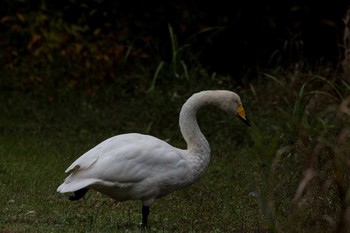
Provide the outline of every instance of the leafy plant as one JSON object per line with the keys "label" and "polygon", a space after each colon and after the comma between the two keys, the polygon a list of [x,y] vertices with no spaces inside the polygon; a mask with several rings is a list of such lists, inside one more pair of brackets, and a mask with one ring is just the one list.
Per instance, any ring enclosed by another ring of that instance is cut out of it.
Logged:
{"label": "leafy plant", "polygon": [[[295,78],[278,78],[269,74],[265,75],[272,81],[267,88],[275,90],[272,96],[266,96],[265,103],[267,98],[274,98],[274,108],[278,110],[278,115],[274,114],[277,126],[273,131],[269,125],[264,125],[268,130],[262,131],[262,123],[256,124],[252,131],[252,136],[254,143],[254,149],[260,160],[261,169],[259,171],[258,180],[256,188],[258,194],[257,199],[267,225],[271,231],[276,232],[286,231],[280,224],[281,211],[287,211],[280,208],[280,202],[277,198],[283,192],[273,189],[291,178],[293,186],[285,190],[290,193],[294,192],[294,196],[290,196],[290,206],[285,206],[289,211],[287,230],[291,232],[299,232],[306,227],[301,220],[305,218],[304,211],[308,209],[310,218],[320,217],[318,212],[325,208],[334,209],[326,201],[315,204],[313,192],[326,200],[332,199],[339,207],[338,216],[333,215],[333,221],[337,221],[337,232],[342,232],[349,224],[346,220],[345,212],[349,207],[346,196],[349,188],[349,174],[343,171],[348,170],[347,159],[337,153],[340,149],[344,154],[344,143],[350,134],[347,130],[342,129],[350,119],[348,117],[339,118],[339,108],[344,105],[344,96],[349,95],[348,83],[331,81],[318,75]],[[299,166],[292,167],[292,177],[287,178],[286,174],[281,174],[285,162],[295,164],[305,164],[301,167]],[[343,140],[340,144],[336,135],[340,135]],[[326,189],[321,191],[321,186],[326,186]],[[268,109],[272,106],[263,106]],[[340,202],[333,199],[339,198]],[[275,177],[285,177],[283,179]],[[310,205],[314,205],[312,210]]]}
{"label": "leafy plant", "polygon": [[206,35],[211,32],[215,32],[222,29],[217,27],[210,28],[206,28],[194,34],[187,39],[182,43],[179,42],[176,34],[174,31],[172,26],[168,23],[168,30],[171,49],[169,50],[171,55],[169,61],[161,57],[152,79],[151,85],[148,90],[148,92],[153,91],[155,87],[156,81],[162,77],[170,82],[189,82],[192,77],[197,75],[196,72],[203,69],[200,64],[198,60],[199,54],[194,54],[191,44],[191,40],[193,40],[193,38],[201,36],[202,34]]}

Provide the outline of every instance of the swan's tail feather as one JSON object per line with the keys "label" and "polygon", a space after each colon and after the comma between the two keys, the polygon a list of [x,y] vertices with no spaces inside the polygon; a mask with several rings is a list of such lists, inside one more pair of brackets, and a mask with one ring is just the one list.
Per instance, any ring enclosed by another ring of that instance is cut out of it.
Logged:
{"label": "swan's tail feather", "polygon": [[57,192],[64,193],[70,192],[74,192],[90,186],[98,182],[98,180],[96,179],[90,179],[74,180],[68,179],[71,177],[69,176],[68,176],[65,181],[65,182],[60,185],[57,189]]}

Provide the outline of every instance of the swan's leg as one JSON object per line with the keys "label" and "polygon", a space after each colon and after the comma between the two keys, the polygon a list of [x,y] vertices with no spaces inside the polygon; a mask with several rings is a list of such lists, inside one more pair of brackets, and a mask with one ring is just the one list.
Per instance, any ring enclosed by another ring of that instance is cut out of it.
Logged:
{"label": "swan's leg", "polygon": [[75,201],[81,199],[86,194],[89,189],[90,188],[83,188],[74,192],[74,195],[70,196],[68,199],[71,201]]}
{"label": "swan's leg", "polygon": [[150,212],[150,210],[148,206],[143,205],[142,208],[142,225],[140,225],[144,228],[147,228],[147,222],[148,216]]}

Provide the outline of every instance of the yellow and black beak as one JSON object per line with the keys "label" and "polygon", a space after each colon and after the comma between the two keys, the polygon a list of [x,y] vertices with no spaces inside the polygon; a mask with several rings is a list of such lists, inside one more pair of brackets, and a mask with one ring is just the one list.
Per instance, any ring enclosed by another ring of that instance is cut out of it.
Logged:
{"label": "yellow and black beak", "polygon": [[238,118],[242,120],[244,123],[250,127],[251,127],[250,121],[249,120],[245,113],[243,106],[240,104],[239,103],[237,110],[237,114]]}

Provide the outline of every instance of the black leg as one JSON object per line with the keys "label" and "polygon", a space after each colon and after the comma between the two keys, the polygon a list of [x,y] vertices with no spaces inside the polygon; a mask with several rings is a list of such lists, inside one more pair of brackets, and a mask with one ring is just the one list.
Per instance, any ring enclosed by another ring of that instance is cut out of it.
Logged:
{"label": "black leg", "polygon": [[144,206],[143,204],[142,209],[142,225],[140,225],[144,228],[147,228],[147,222],[148,216],[150,212],[150,208],[148,206]]}
{"label": "black leg", "polygon": [[70,196],[68,199],[71,201],[75,201],[80,199],[85,196],[85,195],[89,189],[90,188],[83,188],[74,192],[74,195]]}

